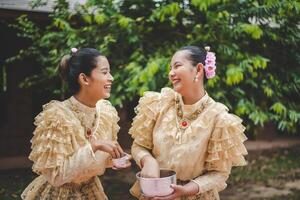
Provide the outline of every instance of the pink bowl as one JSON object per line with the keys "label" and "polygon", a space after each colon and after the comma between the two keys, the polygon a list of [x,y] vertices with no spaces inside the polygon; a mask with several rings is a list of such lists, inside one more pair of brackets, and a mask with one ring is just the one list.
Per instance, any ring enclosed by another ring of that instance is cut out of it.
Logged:
{"label": "pink bowl", "polygon": [[129,160],[129,158],[127,154],[124,154],[123,157],[116,159],[112,159],[113,165],[116,167],[121,168],[126,166]]}
{"label": "pink bowl", "polygon": [[176,172],[169,170],[161,169],[160,172],[160,178],[147,178],[141,177],[140,172],[137,173],[136,176],[139,182],[140,187],[142,192],[144,196],[150,197],[161,196],[165,196],[173,193],[174,189],[173,189],[169,186],[172,184],[176,184]]}

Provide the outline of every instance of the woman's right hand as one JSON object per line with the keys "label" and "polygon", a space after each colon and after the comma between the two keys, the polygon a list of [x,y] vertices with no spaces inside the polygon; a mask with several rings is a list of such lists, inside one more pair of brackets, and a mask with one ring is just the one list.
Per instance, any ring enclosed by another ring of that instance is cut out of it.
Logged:
{"label": "woman's right hand", "polygon": [[117,141],[101,140],[96,140],[91,143],[91,144],[93,151],[96,152],[98,150],[103,151],[109,153],[112,157],[113,159],[122,157],[122,156],[124,153],[123,149],[121,147]]}
{"label": "woman's right hand", "polygon": [[155,158],[154,158],[151,156],[144,156],[146,157],[142,158],[142,165],[141,176],[147,178],[159,178],[160,176],[160,172],[159,165]]}

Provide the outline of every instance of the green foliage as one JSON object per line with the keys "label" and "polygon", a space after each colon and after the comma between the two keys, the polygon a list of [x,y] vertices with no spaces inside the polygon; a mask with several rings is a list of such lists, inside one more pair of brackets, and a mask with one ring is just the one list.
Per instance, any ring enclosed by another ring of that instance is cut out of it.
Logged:
{"label": "green foliage", "polygon": [[[39,27],[25,16],[19,17],[13,26],[17,28],[19,36],[32,41],[32,45],[27,49],[22,51],[9,61],[27,56],[34,57],[43,68],[41,73],[27,78],[22,85],[27,86],[46,82],[51,83],[56,76],[56,67],[61,57],[69,52],[72,47],[84,47],[88,46],[96,48],[103,52],[109,59],[115,80],[112,98],[113,103],[122,106],[123,102],[134,98],[148,90],[157,90],[169,84],[167,75],[171,56],[179,47],[186,45],[210,46],[217,56],[217,78],[208,81],[205,86],[211,96],[227,105],[231,110],[246,120],[249,129],[271,122],[276,123],[279,130],[286,131],[293,133],[299,131],[300,111],[299,105],[300,77],[299,60],[300,62],[299,47],[300,38],[299,23],[300,2],[293,0],[265,0],[261,1],[253,0],[244,1],[218,0],[193,0],[189,1],[181,0],[172,1],[162,0],[152,0],[148,1],[136,0],[132,1],[90,0],[84,5],[78,5],[74,11],[67,10],[68,4],[65,0],[57,0],[54,12],[50,14],[50,23],[45,27]],[[52,91],[60,91],[57,85],[48,84]],[[37,0],[33,3],[36,6],[43,1]]]}
{"label": "green foliage", "polygon": [[240,31],[244,32],[248,34],[254,39],[260,39],[263,34],[263,32],[259,27],[258,25],[246,24],[241,24],[240,27]]}

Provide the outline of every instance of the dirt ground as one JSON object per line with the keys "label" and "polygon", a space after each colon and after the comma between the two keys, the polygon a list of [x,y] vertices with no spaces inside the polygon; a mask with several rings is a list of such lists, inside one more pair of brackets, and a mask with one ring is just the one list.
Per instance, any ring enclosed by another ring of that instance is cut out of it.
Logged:
{"label": "dirt ground", "polygon": [[[247,147],[249,154],[247,157],[248,165],[244,167],[238,167],[233,169],[228,182],[228,187],[223,191],[220,194],[222,200],[241,200],[239,199],[252,200],[300,200],[300,140],[290,139],[292,140],[281,140],[281,143],[277,140],[254,143],[247,143]],[[135,174],[138,170],[137,166],[133,165],[131,169],[122,170],[122,171],[107,170],[105,174],[101,178],[105,191],[111,200],[129,200],[134,199],[129,194],[128,190],[135,180]],[[20,194],[25,187],[33,180],[36,175],[31,172],[31,169],[27,168],[26,169],[4,170],[0,170],[0,200],[7,200],[20,199]]]}
{"label": "dirt ground", "polygon": [[[228,181],[228,187],[220,193],[221,200],[242,200],[240,199],[249,200],[300,200],[300,145],[295,145],[287,148],[272,148],[263,150],[251,151],[247,159],[249,164],[245,167],[233,168],[232,173]],[[135,178],[135,171],[138,170],[135,166],[134,170],[129,170],[117,172],[113,171],[108,171],[104,177],[102,177],[103,183],[107,193],[111,198],[113,200],[133,199],[127,191]],[[119,182],[118,186],[115,182]]]}

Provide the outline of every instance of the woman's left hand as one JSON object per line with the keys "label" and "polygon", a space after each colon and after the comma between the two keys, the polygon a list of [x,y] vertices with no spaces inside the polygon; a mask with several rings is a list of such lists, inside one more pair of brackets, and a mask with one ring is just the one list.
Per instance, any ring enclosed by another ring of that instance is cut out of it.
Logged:
{"label": "woman's left hand", "polygon": [[173,193],[167,196],[161,197],[155,197],[150,199],[153,200],[173,200],[179,197],[186,196],[191,196],[196,195],[199,191],[198,185],[192,181],[190,181],[190,182],[184,185],[185,186],[179,185],[173,185],[172,183],[171,187],[174,189]]}
{"label": "woman's left hand", "polygon": [[171,187],[174,189],[173,193],[167,196],[161,197],[156,197],[150,199],[152,200],[173,200],[179,197],[184,196],[186,195],[186,191],[184,186],[178,185],[173,185],[172,183]]}

